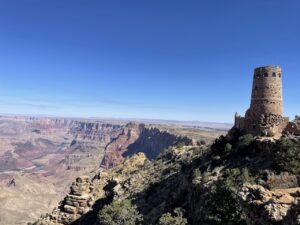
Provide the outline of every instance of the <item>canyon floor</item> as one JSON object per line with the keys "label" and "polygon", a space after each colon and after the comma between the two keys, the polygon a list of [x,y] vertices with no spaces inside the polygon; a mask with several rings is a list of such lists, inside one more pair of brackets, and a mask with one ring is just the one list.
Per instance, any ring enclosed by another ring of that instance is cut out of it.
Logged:
{"label": "canyon floor", "polygon": [[155,159],[163,150],[181,143],[191,145],[206,144],[223,134],[231,127],[227,124],[199,123],[193,123],[173,121],[164,121],[138,120],[131,122],[124,120],[103,120],[91,119],[87,120],[62,118],[46,118],[1,116],[0,122],[0,225],[25,224],[38,218],[42,214],[58,206],[59,202],[68,191],[70,186],[77,176],[89,175],[100,168],[112,168],[123,162],[126,157],[142,152],[151,160]]}

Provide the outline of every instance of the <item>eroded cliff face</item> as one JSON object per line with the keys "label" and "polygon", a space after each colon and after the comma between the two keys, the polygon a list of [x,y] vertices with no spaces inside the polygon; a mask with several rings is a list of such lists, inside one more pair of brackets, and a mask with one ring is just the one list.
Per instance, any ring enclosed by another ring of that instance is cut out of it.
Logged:
{"label": "eroded cliff face", "polygon": [[[34,225],[98,225],[102,223],[97,215],[108,205],[112,207],[113,203],[130,200],[144,220],[142,224],[159,224],[158,221],[165,215],[174,216],[174,210],[180,209],[183,217],[187,220],[189,225],[275,225],[300,225],[300,200],[299,173],[278,170],[276,166],[276,156],[272,151],[280,145],[280,141],[272,140],[267,141],[247,135],[236,134],[230,137],[221,137],[211,146],[178,145],[170,148],[162,153],[153,161],[149,161],[143,153],[138,153],[112,169],[107,170],[103,169],[90,178],[86,189],[92,191],[84,198],[82,207],[80,200],[76,203],[71,202],[68,194],[58,209],[38,220]],[[299,153],[300,149],[292,148],[292,150]],[[299,166],[297,163],[290,166]]]}
{"label": "eroded cliff face", "polygon": [[[89,192],[84,201],[83,208],[80,201],[76,202],[68,201],[69,197],[73,193],[72,188],[59,207],[52,212],[42,217],[40,220],[36,221],[35,225],[67,225],[71,224],[86,225],[93,225],[100,224],[96,216],[102,208],[114,201],[120,201],[124,199],[129,199],[137,205],[144,218],[144,224],[155,224],[161,215],[174,207],[179,206],[183,204],[187,206],[195,203],[187,202],[191,197],[193,186],[190,175],[193,170],[192,161],[198,159],[206,150],[206,146],[180,146],[171,148],[162,154],[154,161],[149,161],[144,153],[139,153],[126,160],[114,168],[108,170],[104,169],[99,171],[86,182],[85,193]],[[77,180],[73,185],[77,186],[81,183]],[[90,199],[89,204],[86,204],[86,199]]]}
{"label": "eroded cliff face", "polygon": [[1,125],[1,129],[11,131],[0,134],[0,161],[2,162],[0,166],[0,171],[17,170],[26,170],[29,168],[39,170],[59,163],[58,167],[66,167],[67,170],[84,170],[86,171],[98,168],[104,154],[106,146],[123,132],[124,125],[107,124],[96,122],[90,122],[70,120],[39,118],[14,118],[0,121]]}
{"label": "eroded cliff face", "polygon": [[[111,124],[99,122],[69,120],[63,119],[34,118],[22,118],[4,119],[0,120],[0,174],[5,172],[5,176],[0,176],[0,192],[2,189],[4,198],[6,193],[15,193],[6,198],[6,206],[2,211],[2,215],[5,221],[11,220],[11,224],[22,219],[29,220],[36,217],[37,214],[28,214],[28,218],[20,213],[22,209],[18,209],[18,205],[22,206],[30,199],[34,199],[42,193],[45,199],[39,204],[29,206],[28,211],[45,212],[45,202],[52,202],[47,206],[52,208],[55,203],[52,193],[48,195],[41,191],[31,192],[31,191],[20,193],[18,190],[24,185],[28,185],[33,182],[46,184],[50,183],[56,196],[55,199],[59,199],[66,194],[66,190],[76,177],[93,174],[101,166],[104,168],[111,168],[123,163],[126,157],[129,157],[138,152],[144,152],[147,157],[154,159],[163,150],[180,143],[190,144],[195,142],[190,138],[183,137],[155,128],[133,123],[125,124]],[[17,188],[5,186],[12,180],[15,180]],[[15,218],[10,216],[12,207],[14,212]],[[21,204],[15,203],[16,197]],[[43,211],[37,209],[43,209]]]}
{"label": "eroded cliff face", "polygon": [[180,144],[188,146],[195,146],[200,145],[199,141],[193,139],[186,136],[181,136],[165,131],[160,130],[159,128],[153,127],[147,127],[146,129],[144,126],[140,133],[139,137],[133,144],[129,145],[127,151],[123,153],[123,157],[128,157],[133,155],[139,152],[144,152],[148,159],[153,160],[164,150],[172,146],[175,146]]}
{"label": "eroded cliff face", "polygon": [[139,139],[141,134],[145,128],[146,127],[142,124],[128,123],[124,129],[118,135],[118,136],[113,139],[106,147],[105,149],[105,153],[101,166],[105,168],[111,168],[123,162],[124,158],[122,154],[127,151],[129,147]]}
{"label": "eroded cliff face", "polygon": [[[0,201],[1,216],[0,223],[2,225],[16,224],[21,221],[25,222],[36,218],[42,213],[46,212],[47,208],[55,206],[59,200],[65,195],[66,191],[70,184],[75,178],[81,175],[88,175],[90,172],[98,169],[104,155],[106,146],[123,131],[124,125],[119,125],[96,122],[41,118],[1,118],[0,123],[0,190],[1,194]],[[24,213],[24,205],[28,206],[25,211],[33,213]],[[7,185],[13,180],[16,185]],[[27,204],[28,201],[33,204]]]}
{"label": "eroded cliff face", "polygon": [[145,124],[140,124],[128,123],[120,135],[107,145],[104,158],[101,165],[104,168],[111,168],[123,162],[125,158],[133,155],[140,152],[144,153],[148,159],[153,160],[164,150],[168,149],[169,147],[179,145],[177,144],[190,145],[199,145],[200,143],[193,139],[185,136],[179,136],[175,134],[170,133],[166,131],[163,131],[158,128],[143,125]]}

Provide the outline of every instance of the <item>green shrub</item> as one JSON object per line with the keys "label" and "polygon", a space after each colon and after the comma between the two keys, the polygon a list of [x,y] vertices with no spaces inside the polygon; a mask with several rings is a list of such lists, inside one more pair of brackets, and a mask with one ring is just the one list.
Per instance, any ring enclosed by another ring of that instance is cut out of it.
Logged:
{"label": "green shrub", "polygon": [[99,212],[98,217],[99,225],[137,225],[141,224],[142,220],[143,220],[141,215],[139,213],[136,206],[132,205],[132,203],[128,200],[124,200],[122,201],[115,201],[109,205],[106,206]]}
{"label": "green shrub", "polygon": [[207,211],[206,220],[207,224],[220,225],[246,225],[246,216],[239,204],[239,201],[237,197],[237,190],[239,186],[246,182],[252,182],[253,178],[250,177],[247,167],[241,170],[237,168],[235,169],[227,169],[224,173],[222,178],[215,183],[212,187],[208,202],[206,206]]}
{"label": "green shrub", "polygon": [[253,135],[249,134],[245,134],[247,135],[244,135],[240,137],[239,138],[239,143],[238,141],[239,147],[247,147],[251,144],[253,143],[254,139]]}
{"label": "green shrub", "polygon": [[245,214],[239,206],[239,202],[236,196],[236,193],[229,188],[226,182],[218,182],[214,188],[213,188],[209,199],[207,207],[206,205],[207,210],[206,221],[208,224],[219,225],[246,225]]}
{"label": "green shrub", "polygon": [[255,148],[255,144],[254,144],[255,139],[252,134],[248,134],[240,137],[239,138],[237,142],[235,144],[234,152],[235,156],[241,157],[245,157],[249,155]]}
{"label": "green shrub", "polygon": [[242,168],[242,170],[238,168],[233,168],[235,169],[227,169],[225,170],[222,178],[221,181],[227,188],[232,190],[235,191],[236,191],[239,186],[245,183],[254,183],[254,181],[255,179],[249,175],[249,171],[248,168]]}
{"label": "green shrub", "polygon": [[242,181],[243,183],[248,182],[254,182],[254,180],[250,177],[248,168],[244,168],[242,169],[241,178],[242,176]]}
{"label": "green shrub", "polygon": [[227,140],[227,138],[223,136],[221,136],[217,139],[215,141],[211,146],[212,152],[214,155],[218,155],[219,156],[223,159],[227,159],[229,157],[233,155],[236,155],[243,156],[249,153],[249,149],[250,151],[253,147],[253,144],[255,139],[252,134],[249,134],[241,136],[235,135],[235,136],[231,141]]}
{"label": "green shrub", "polygon": [[273,156],[275,167],[276,168],[278,172],[285,171],[290,172],[294,174],[299,174],[300,172],[300,146],[299,141],[294,141],[290,139],[286,138],[282,138],[278,140],[274,146],[273,151]]}
{"label": "green shrub", "polygon": [[172,147],[168,147],[170,148],[166,149],[160,153],[159,154],[157,157],[157,160],[171,160],[174,156],[174,149]]}
{"label": "green shrub", "polygon": [[180,149],[182,149],[185,145],[186,147],[185,143],[181,142],[177,144],[176,147]]}
{"label": "green shrub", "polygon": [[[211,147],[213,154],[218,155],[222,157],[226,156],[226,152],[227,153],[225,150],[226,146],[229,147],[229,145],[226,145],[229,143],[227,139],[225,138],[227,137],[221,136],[219,138],[215,140]],[[228,150],[227,148],[226,150]]]}
{"label": "green shrub", "polygon": [[188,150],[193,152],[191,153],[194,155],[202,155],[204,151],[202,147],[193,147]]}
{"label": "green shrub", "polygon": [[188,223],[187,219],[183,217],[183,212],[181,208],[176,208],[178,209],[175,209],[173,214],[169,213],[163,214],[159,220],[158,225],[187,225]]}
{"label": "green shrub", "polygon": [[200,172],[199,168],[198,168],[194,170],[193,173],[193,184],[200,184],[202,179],[201,170]]}
{"label": "green shrub", "polygon": [[208,172],[204,172],[202,176],[202,179],[203,183],[208,183],[209,181],[209,173]]}
{"label": "green shrub", "polygon": [[229,143],[227,143],[225,147],[224,152],[225,155],[229,155],[231,153],[232,149],[232,145]]}

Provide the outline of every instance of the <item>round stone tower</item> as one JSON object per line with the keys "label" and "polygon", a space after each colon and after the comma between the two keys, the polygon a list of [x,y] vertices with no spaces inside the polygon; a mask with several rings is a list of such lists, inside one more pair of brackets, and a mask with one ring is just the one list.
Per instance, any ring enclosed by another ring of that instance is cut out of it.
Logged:
{"label": "round stone tower", "polygon": [[283,108],[282,85],[282,69],[278,66],[268,66],[264,67],[260,67],[255,69],[254,74],[252,91],[251,104],[250,108],[247,114],[254,119],[259,119],[263,115],[273,114],[274,115],[283,116]]}
{"label": "round stone tower", "polygon": [[251,103],[250,107],[247,111],[245,117],[242,117],[236,114],[235,119],[235,127],[245,132],[246,133],[250,133],[256,135],[271,136],[280,135],[284,131],[287,126],[289,122],[289,118],[283,116],[283,108],[282,85],[282,69],[278,66],[266,66],[262,67],[259,67],[254,70],[253,84],[252,91]]}

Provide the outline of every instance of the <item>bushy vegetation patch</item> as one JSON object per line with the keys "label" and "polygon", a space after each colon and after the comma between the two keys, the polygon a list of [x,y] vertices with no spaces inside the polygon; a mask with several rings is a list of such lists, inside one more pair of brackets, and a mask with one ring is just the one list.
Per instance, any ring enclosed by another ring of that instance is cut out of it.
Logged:
{"label": "bushy vegetation patch", "polygon": [[245,157],[251,154],[255,148],[255,137],[254,137],[250,134],[242,135],[236,131],[235,130],[236,134],[232,130],[231,132],[233,133],[230,138],[223,136],[221,136],[217,139],[215,141],[212,145],[211,148],[213,155],[216,156],[220,157],[221,160],[225,160],[230,158]]}
{"label": "bushy vegetation patch", "polygon": [[180,208],[176,208],[173,213],[169,213],[163,214],[159,220],[158,225],[187,225],[188,223],[187,219],[183,217],[183,210]]}
{"label": "bushy vegetation patch", "polygon": [[107,205],[99,212],[98,217],[98,224],[101,225],[139,225],[141,224],[143,220],[142,215],[140,215],[138,211],[136,206],[131,203],[131,201],[127,200],[124,200],[120,201],[115,201],[108,205]]}
{"label": "bushy vegetation patch", "polygon": [[289,172],[295,174],[299,174],[300,172],[300,144],[299,140],[294,140],[287,138],[283,137],[277,141],[272,150],[274,162],[274,166],[277,171],[280,172],[284,171]]}
{"label": "bushy vegetation patch", "polygon": [[218,225],[246,225],[246,216],[239,204],[239,201],[237,197],[237,190],[239,186],[243,184],[249,182],[251,183],[255,180],[250,176],[247,167],[242,169],[229,169],[225,171],[221,179],[220,179],[211,187],[211,191],[209,197],[206,207],[207,209],[207,213],[205,221],[207,224]]}

